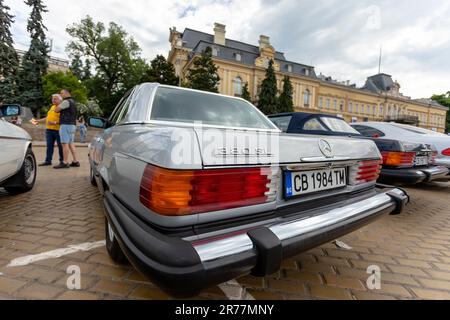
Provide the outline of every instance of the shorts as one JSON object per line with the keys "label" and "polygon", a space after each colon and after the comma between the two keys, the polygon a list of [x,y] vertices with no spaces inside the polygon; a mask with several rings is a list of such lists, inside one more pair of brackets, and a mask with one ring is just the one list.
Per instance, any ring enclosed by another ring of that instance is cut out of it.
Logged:
{"label": "shorts", "polygon": [[73,144],[75,139],[76,126],[74,125],[69,125],[61,124],[60,127],[60,135],[61,143],[64,144]]}

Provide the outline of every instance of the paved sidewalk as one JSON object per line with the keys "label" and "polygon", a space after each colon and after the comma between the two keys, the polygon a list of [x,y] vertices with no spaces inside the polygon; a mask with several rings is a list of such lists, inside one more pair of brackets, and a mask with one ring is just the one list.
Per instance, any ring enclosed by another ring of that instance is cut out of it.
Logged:
{"label": "paved sidewalk", "polygon": [[[230,283],[206,289],[198,299],[252,298],[259,299],[450,299],[450,188],[445,184],[419,186],[408,189],[413,201],[403,215],[386,217],[369,226],[340,239],[352,249],[339,248],[334,244],[327,244],[284,262],[281,272],[263,279],[247,276]],[[79,148],[82,167],[59,171],[51,168],[39,168],[37,184],[34,190],[27,194],[11,197],[0,189],[0,298],[13,299],[169,299],[167,295],[128,265],[118,266],[111,261],[103,246],[87,251],[81,251],[55,258],[38,261],[20,267],[6,267],[13,259],[42,253],[84,243],[96,243],[105,239],[103,210],[98,190],[90,185],[88,178],[87,148]],[[368,290],[366,282],[369,276],[366,271],[373,264],[381,269],[381,290]],[[81,268],[81,290],[67,290],[68,267],[74,265]],[[45,148],[35,147],[38,162],[43,160]]]}

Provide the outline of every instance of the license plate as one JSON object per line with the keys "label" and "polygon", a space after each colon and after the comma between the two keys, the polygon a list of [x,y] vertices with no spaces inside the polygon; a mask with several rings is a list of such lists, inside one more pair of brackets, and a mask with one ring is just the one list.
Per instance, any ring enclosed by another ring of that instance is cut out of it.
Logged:
{"label": "license plate", "polygon": [[347,184],[346,168],[336,168],[334,169],[328,169],[309,171],[302,171],[298,172],[286,171],[284,172],[285,182],[285,195],[287,198],[328,190],[345,187]]}
{"label": "license plate", "polygon": [[415,166],[427,166],[429,160],[427,156],[421,156],[417,157],[416,155],[415,160]]}

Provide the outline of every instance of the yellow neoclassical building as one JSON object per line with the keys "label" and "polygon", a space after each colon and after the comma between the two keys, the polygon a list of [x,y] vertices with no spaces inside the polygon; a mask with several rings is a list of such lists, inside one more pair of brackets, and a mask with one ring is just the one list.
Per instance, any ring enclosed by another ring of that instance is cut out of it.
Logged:
{"label": "yellow neoclassical building", "polygon": [[367,78],[366,84],[362,88],[358,88],[349,82],[339,82],[320,74],[316,74],[314,67],[287,60],[282,52],[276,51],[270,43],[269,37],[261,35],[257,46],[226,38],[225,25],[215,23],[213,33],[210,34],[187,28],[182,32],[177,31],[175,27],[170,29],[170,37],[171,49],[167,60],[174,64],[177,75],[183,80],[191,66],[195,56],[199,55],[208,47],[212,48],[214,62],[218,68],[220,79],[219,92],[228,95],[240,96],[245,83],[248,83],[249,90],[253,101],[257,104],[258,95],[269,61],[274,60],[279,91],[282,87],[282,80],[285,75],[290,77],[294,90],[294,106],[296,111],[301,111],[319,113],[327,113],[340,116],[350,122],[363,121],[395,121],[409,123],[444,133],[447,108],[429,99],[412,99],[400,93],[400,85],[388,74],[378,74]]}

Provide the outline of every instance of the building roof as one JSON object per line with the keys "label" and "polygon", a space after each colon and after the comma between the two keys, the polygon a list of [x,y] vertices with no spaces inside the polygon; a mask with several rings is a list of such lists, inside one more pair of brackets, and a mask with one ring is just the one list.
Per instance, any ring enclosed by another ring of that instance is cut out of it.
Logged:
{"label": "building roof", "polygon": [[366,83],[362,89],[366,89],[368,90],[376,93],[390,91],[393,87],[395,84],[393,80],[391,75],[390,75],[382,73],[375,75],[367,78],[367,79]]}
{"label": "building roof", "polygon": [[[201,40],[208,43],[214,43],[214,35],[191,29],[186,28],[182,35],[182,39],[184,44],[187,48],[194,49]],[[225,39],[225,47],[231,48],[259,55],[259,47],[254,45],[248,44],[241,42],[229,39]],[[275,59],[280,60],[285,60],[284,53],[276,52]]]}
{"label": "building roof", "polygon": [[[214,35],[191,29],[186,28],[182,35],[183,46],[190,49],[195,53],[201,53],[208,47],[214,46],[217,50],[217,58],[231,61],[248,65],[254,65],[256,60],[260,55],[260,48],[257,46],[229,39],[225,39],[225,46],[214,43]],[[280,65],[280,72],[316,78],[314,67],[289,61],[285,57],[283,52],[276,52],[274,61]],[[236,54],[241,54],[241,61],[236,61]]]}
{"label": "building roof", "polygon": [[434,107],[443,108],[447,110],[450,109],[447,107],[442,105],[436,101],[428,98],[422,98],[420,99],[414,99],[413,101],[428,105],[430,105]]}

